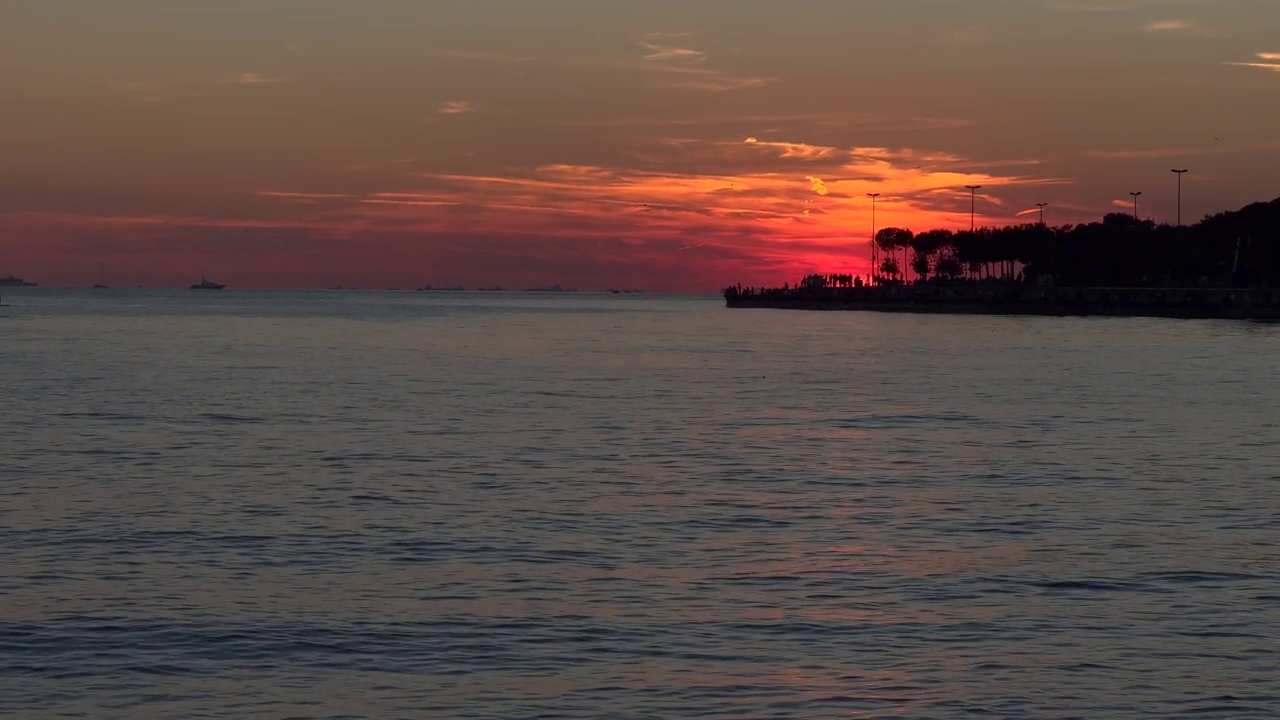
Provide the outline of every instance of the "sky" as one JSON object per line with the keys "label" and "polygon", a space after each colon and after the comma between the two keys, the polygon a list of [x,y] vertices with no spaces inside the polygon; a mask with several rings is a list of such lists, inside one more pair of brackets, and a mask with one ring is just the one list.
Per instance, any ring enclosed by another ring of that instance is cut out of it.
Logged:
{"label": "sky", "polygon": [[184,286],[204,275],[234,287],[563,286],[705,293],[731,284],[778,285],[809,272],[866,273],[875,192],[875,225],[923,229],[1034,221],[1041,202],[1048,224],[1091,221],[1110,211],[1133,211],[1131,192],[1139,192],[1139,215],[1172,223],[1178,213],[1176,168],[1183,169],[1182,220],[1280,197],[1280,0],[360,0],[5,0],[0,17],[0,275],[13,273],[45,285],[89,285],[103,274],[110,285]]}

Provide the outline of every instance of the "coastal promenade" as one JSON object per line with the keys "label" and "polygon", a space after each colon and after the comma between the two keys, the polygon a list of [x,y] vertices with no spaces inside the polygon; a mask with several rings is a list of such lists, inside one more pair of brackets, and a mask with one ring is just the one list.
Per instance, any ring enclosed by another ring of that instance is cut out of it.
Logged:
{"label": "coastal promenade", "polygon": [[1280,289],[1255,288],[1058,287],[1008,282],[976,282],[972,283],[842,287],[811,287],[760,289],[728,288],[723,293],[728,307],[809,310],[838,310],[917,313],[1062,316],[1150,317],[1220,319],[1280,320]]}

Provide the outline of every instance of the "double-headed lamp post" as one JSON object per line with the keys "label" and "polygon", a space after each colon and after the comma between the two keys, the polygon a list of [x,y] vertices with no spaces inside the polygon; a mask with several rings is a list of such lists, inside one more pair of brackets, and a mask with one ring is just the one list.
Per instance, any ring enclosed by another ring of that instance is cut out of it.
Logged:
{"label": "double-headed lamp post", "polygon": [[976,206],[976,190],[981,188],[983,186],[977,185],[966,185],[965,187],[971,191],[971,232],[974,232],[976,228],[975,222],[976,212],[975,210]]}
{"label": "double-headed lamp post", "polygon": [[877,277],[878,271],[876,266],[877,256],[877,252],[875,235],[876,231],[876,200],[880,195],[880,193],[867,193],[867,196],[871,198],[872,204],[871,246],[871,276],[873,280]]}
{"label": "double-headed lamp post", "polygon": [[1181,228],[1181,185],[1182,175],[1189,171],[1187,169],[1172,169],[1171,172],[1175,173],[1177,177],[1177,215],[1176,226]]}
{"label": "double-headed lamp post", "polygon": [[1035,204],[1039,211],[1039,224],[1044,227],[1044,208],[1048,206],[1048,203],[1042,202]]}
{"label": "double-headed lamp post", "polygon": [[1135,221],[1139,221],[1138,198],[1142,194],[1141,190],[1136,192],[1130,192],[1129,194],[1133,197],[1134,211],[1134,215]]}

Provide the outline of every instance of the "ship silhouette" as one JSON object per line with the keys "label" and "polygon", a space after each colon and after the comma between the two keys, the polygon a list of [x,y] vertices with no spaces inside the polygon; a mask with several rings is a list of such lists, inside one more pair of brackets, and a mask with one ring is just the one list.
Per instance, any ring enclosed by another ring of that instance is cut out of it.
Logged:
{"label": "ship silhouette", "polygon": [[203,275],[200,283],[189,286],[189,289],[196,290],[220,290],[226,287],[224,284],[215,283],[208,281]]}

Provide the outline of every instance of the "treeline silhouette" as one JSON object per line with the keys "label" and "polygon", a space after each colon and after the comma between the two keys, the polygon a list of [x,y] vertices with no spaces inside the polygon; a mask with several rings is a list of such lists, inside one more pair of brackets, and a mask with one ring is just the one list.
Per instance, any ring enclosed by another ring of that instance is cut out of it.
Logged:
{"label": "treeline silhouette", "polygon": [[903,228],[887,227],[876,233],[874,240],[882,256],[877,272],[879,284],[914,282],[954,282],[996,279],[1048,283],[1061,286],[1161,287],[1246,286],[1280,286],[1280,198],[1205,217],[1193,225],[1179,227],[1135,218],[1127,213],[1109,213],[1098,222],[1053,227],[1037,223],[1000,227],[986,227],[970,231],[931,230],[917,234]]}

